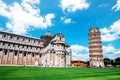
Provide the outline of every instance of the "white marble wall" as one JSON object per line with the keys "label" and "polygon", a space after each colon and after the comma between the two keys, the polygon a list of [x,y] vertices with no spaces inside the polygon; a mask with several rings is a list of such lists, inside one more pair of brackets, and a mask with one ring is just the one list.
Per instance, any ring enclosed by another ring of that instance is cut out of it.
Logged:
{"label": "white marble wall", "polygon": [[15,65],[31,65],[49,67],[64,67],[69,65],[70,63],[70,51],[69,47],[65,45],[64,38],[61,34],[57,35],[50,41],[46,47],[43,46],[44,42],[39,39],[34,38],[25,36],[23,36],[15,34],[3,32],[0,32],[0,64]]}

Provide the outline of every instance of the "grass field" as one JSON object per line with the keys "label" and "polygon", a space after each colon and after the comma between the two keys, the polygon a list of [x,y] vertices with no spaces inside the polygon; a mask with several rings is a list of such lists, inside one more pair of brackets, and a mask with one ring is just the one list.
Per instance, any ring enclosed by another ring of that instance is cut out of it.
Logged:
{"label": "grass field", "polygon": [[107,68],[103,69],[97,68],[49,68],[33,67],[16,67],[12,66],[14,67],[4,66],[0,66],[0,80],[120,80],[120,69],[112,68]]}

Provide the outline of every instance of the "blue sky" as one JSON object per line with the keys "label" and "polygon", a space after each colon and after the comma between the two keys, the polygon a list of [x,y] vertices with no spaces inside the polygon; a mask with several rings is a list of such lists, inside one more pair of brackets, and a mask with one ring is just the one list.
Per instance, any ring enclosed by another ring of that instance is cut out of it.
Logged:
{"label": "blue sky", "polygon": [[107,57],[113,59],[117,57],[120,57],[120,11],[120,0],[0,0],[0,30],[11,32],[18,34],[30,36],[38,38],[43,34],[50,30],[53,35],[57,33],[61,32],[64,34],[66,42],[71,46],[72,54],[72,59],[74,59],[86,61],[89,59],[88,46],[88,34],[89,28],[96,26],[98,27],[101,33],[103,48],[103,53],[104,57]]}

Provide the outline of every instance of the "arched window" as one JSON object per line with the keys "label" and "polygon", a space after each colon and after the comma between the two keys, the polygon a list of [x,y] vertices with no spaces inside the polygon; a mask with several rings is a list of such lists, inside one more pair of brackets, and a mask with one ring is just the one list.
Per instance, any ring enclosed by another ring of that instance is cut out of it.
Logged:
{"label": "arched window", "polygon": [[12,39],[12,36],[10,36],[10,39]]}
{"label": "arched window", "polygon": [[6,36],[6,34],[4,34],[3,37],[4,39]]}
{"label": "arched window", "polygon": [[62,39],[62,37],[60,37],[60,42]]}
{"label": "arched window", "polygon": [[26,56],[26,53],[24,53],[24,56]]}
{"label": "arched window", "polygon": [[34,57],[34,53],[32,53],[32,57]]}

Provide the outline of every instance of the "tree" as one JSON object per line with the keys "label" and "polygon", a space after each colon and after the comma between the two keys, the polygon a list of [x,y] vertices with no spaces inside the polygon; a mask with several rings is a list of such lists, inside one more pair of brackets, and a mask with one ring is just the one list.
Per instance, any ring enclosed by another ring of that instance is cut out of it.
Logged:
{"label": "tree", "polygon": [[104,58],[104,63],[106,67],[108,64],[111,64],[111,60],[108,58]]}
{"label": "tree", "polygon": [[120,65],[120,57],[116,57],[118,58],[115,58],[115,63],[116,65]]}

